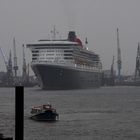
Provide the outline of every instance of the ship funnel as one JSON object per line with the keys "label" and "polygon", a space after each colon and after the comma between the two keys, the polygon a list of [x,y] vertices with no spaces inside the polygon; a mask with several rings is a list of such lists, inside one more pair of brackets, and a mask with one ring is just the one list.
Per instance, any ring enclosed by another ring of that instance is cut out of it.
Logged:
{"label": "ship funnel", "polygon": [[69,41],[73,41],[74,42],[76,38],[76,36],[75,31],[70,31],[68,35],[68,39]]}

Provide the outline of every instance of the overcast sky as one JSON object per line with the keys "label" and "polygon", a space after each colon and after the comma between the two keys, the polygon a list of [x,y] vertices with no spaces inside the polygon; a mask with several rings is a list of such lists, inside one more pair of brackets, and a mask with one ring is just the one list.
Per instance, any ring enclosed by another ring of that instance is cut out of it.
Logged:
{"label": "overcast sky", "polygon": [[[89,38],[88,39],[88,46],[89,50],[92,50],[99,54],[101,58],[103,66],[103,69],[109,69],[112,62],[113,54],[115,57],[115,69],[117,69],[116,61],[117,57],[117,42],[116,29],[119,28],[120,42],[121,51],[122,55],[122,74],[133,74],[135,70],[135,62],[137,49],[137,45],[140,40],[140,0],[0,0],[0,47],[2,47],[8,58],[9,51],[13,46],[13,37],[17,38],[16,39],[17,53],[18,60],[18,64],[20,64],[20,71],[21,73],[22,55],[22,43],[26,44],[42,39],[51,37],[50,32],[54,25],[59,32],[59,36],[62,38],[66,38],[69,30],[75,30],[78,36],[84,41],[85,37]],[[5,70],[4,62],[0,53],[0,71]],[[26,53],[27,61],[30,62],[30,54],[27,48]]]}

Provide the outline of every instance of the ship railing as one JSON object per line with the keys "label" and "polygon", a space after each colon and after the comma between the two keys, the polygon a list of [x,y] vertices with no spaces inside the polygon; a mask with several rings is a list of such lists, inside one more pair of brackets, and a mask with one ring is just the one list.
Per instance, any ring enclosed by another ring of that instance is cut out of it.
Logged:
{"label": "ship railing", "polygon": [[86,65],[76,64],[72,61],[58,61],[60,62],[56,61],[58,62],[52,61],[32,61],[31,64],[44,64],[57,65],[66,66],[75,68],[85,70],[96,71],[94,72],[98,71],[97,72],[101,71],[101,67],[98,65],[97,64],[92,66]]}
{"label": "ship railing", "polygon": [[62,65],[69,66],[73,66],[75,64],[71,61],[32,61],[31,64],[49,64]]}
{"label": "ship railing", "polygon": [[86,65],[75,64],[74,66],[77,68],[82,69],[93,71],[99,71],[97,72],[101,71],[101,68],[99,66],[95,65],[92,66]]}

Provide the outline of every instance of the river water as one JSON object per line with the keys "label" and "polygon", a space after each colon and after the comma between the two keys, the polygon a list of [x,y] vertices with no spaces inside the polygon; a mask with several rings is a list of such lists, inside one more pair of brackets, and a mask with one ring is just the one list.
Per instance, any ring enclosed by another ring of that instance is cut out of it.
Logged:
{"label": "river water", "polygon": [[[125,86],[121,87],[104,87],[97,89],[73,90],[58,90],[44,91],[39,89],[38,87],[34,88],[25,88],[24,98],[24,139],[27,140],[140,140],[140,87],[130,87]],[[6,136],[14,137],[15,117],[15,108],[14,110],[15,102],[15,97],[14,88],[0,88],[0,133],[2,133]],[[29,119],[30,113],[30,108],[35,105],[40,105],[45,104],[49,102],[56,108],[59,115],[59,121],[51,123],[45,122],[36,122]]]}

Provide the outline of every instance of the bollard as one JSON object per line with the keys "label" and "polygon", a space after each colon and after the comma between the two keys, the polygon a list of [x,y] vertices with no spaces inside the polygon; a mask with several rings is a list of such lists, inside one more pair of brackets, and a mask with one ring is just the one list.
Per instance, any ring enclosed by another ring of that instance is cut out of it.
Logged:
{"label": "bollard", "polygon": [[23,140],[24,138],[24,87],[22,86],[16,86],[15,89],[15,140]]}

